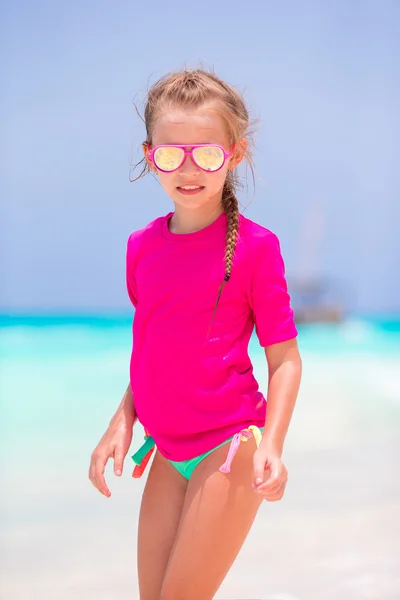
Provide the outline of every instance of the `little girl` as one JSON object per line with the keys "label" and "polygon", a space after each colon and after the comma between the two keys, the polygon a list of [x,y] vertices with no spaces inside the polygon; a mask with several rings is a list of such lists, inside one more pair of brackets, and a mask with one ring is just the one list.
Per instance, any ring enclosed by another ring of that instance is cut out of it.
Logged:
{"label": "little girl", "polygon": [[[243,159],[250,161],[248,112],[238,91],[213,74],[202,70],[187,70],[162,77],[149,91],[145,114],[144,167],[139,177],[151,170],[174,203],[174,210],[129,235],[126,265],[127,290],[135,309],[129,387],[108,428],[91,457],[89,479],[105,497],[111,495],[103,477],[108,458],[114,458],[114,474],[121,475],[136,419],[143,425],[146,435],[145,445],[132,457],[137,465],[132,475],[139,477],[156,447],[142,498],[138,532],[138,575],[141,600],[212,600],[238,554],[250,530],[262,500],[275,501],[282,499],[287,481],[287,471],[281,458],[301,379],[301,361],[296,340],[297,332],[293,317],[278,238],[274,233],[240,214],[235,193],[238,180],[235,170]],[[269,377],[268,392],[264,397],[254,377],[247,347],[255,325],[260,345],[264,347]]]}

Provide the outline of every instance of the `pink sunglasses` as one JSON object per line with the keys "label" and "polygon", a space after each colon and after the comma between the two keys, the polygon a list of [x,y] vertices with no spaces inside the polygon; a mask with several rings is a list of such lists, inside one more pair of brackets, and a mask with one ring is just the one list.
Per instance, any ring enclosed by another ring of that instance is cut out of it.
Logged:
{"label": "pink sunglasses", "polygon": [[215,172],[221,169],[225,163],[227,158],[233,153],[234,145],[227,153],[222,146],[211,144],[201,144],[199,145],[159,145],[150,150],[148,157],[159,170],[168,173],[172,172],[181,167],[185,160],[187,153],[191,156],[193,162],[202,170],[208,172]]}

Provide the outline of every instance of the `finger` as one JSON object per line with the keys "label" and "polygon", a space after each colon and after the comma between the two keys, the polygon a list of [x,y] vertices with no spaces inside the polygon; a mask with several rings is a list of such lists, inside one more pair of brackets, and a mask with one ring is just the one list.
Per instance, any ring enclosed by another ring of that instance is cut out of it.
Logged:
{"label": "finger", "polygon": [[107,497],[111,496],[110,490],[106,484],[104,476],[105,467],[107,460],[107,458],[105,462],[101,459],[97,459],[94,463],[93,473],[93,477],[91,480],[93,484],[98,490],[100,492]]}
{"label": "finger", "polygon": [[261,453],[259,454],[256,452],[253,459],[253,488],[263,483],[264,479],[270,477],[271,472],[268,464],[268,460]]}
{"label": "finger", "polygon": [[266,484],[261,485],[263,486],[258,486],[255,488],[255,492],[260,494],[271,493],[275,493],[280,487],[281,482],[279,480],[275,482],[274,486],[268,486],[268,488]]}
{"label": "finger", "polygon": [[265,459],[264,459],[256,453],[254,456],[253,461],[253,477],[254,485],[256,486],[260,484],[264,481],[265,469]]}
{"label": "finger", "polygon": [[272,461],[270,465],[270,476],[267,481],[275,480],[279,478],[282,473],[283,469],[283,464],[279,461]]}
{"label": "finger", "polygon": [[276,493],[270,494],[272,493],[264,494],[263,495],[263,499],[269,502],[275,502],[280,500],[283,496],[283,491],[278,492],[280,493]]}
{"label": "finger", "polygon": [[269,494],[273,494],[277,492],[280,488],[282,483],[280,479],[276,481],[274,485],[267,486],[267,484],[263,484],[262,486],[258,486],[255,488],[255,492],[262,495]]}
{"label": "finger", "polygon": [[120,476],[122,475],[123,469],[124,458],[125,458],[122,452],[117,448],[114,452],[114,471],[115,475]]}
{"label": "finger", "polygon": [[285,485],[281,485],[277,490],[273,491],[268,491],[262,494],[263,498],[267,501],[271,501],[272,502],[280,500],[283,496],[285,491],[286,486]]}
{"label": "finger", "polygon": [[265,490],[270,490],[279,485],[280,481],[280,477],[269,475],[265,481],[264,481],[260,484],[255,486],[255,490],[257,491],[267,489]]}
{"label": "finger", "polygon": [[271,462],[270,474],[266,481],[257,486],[257,490],[259,489],[272,490],[279,484],[287,479],[287,473],[286,469],[283,464],[279,461]]}
{"label": "finger", "polygon": [[265,497],[264,500],[268,502],[277,502],[281,500],[282,498],[282,496],[276,496],[272,497]]}
{"label": "finger", "polygon": [[279,473],[275,477],[273,476],[267,479],[267,481],[256,487],[256,491],[260,492],[262,493],[266,491],[270,492],[274,492],[282,485],[286,485],[287,477]]}
{"label": "finger", "polygon": [[284,495],[284,491],[281,491],[281,492],[274,494],[270,496],[265,496],[265,498],[264,499],[269,502],[276,502],[282,499],[283,495]]}

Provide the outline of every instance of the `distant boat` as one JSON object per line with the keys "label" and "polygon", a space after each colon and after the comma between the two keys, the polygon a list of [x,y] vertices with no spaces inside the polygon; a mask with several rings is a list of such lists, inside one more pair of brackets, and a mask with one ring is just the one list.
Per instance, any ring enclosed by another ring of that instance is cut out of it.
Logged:
{"label": "distant boat", "polygon": [[289,284],[292,304],[295,314],[296,323],[335,322],[333,323],[341,322],[344,318],[346,312],[342,303],[338,297],[338,286],[331,285],[327,280],[319,279],[290,279]]}
{"label": "distant boat", "polygon": [[288,279],[289,287],[296,320],[299,323],[330,322],[341,322],[345,316],[343,292],[338,283],[319,274],[323,271],[323,265],[319,264],[323,255],[320,248],[325,232],[326,212],[321,202],[315,202],[310,205],[300,229],[300,238],[299,242],[297,272],[296,276]]}

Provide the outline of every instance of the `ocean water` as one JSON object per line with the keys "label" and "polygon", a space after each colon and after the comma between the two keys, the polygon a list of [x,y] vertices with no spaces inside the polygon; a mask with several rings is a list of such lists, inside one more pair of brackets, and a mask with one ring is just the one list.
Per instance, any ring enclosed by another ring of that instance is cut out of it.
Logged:
{"label": "ocean water", "polygon": [[[6,599],[138,599],[136,569],[136,531],[140,500],[145,478],[133,481],[131,455],[142,442],[143,432],[137,425],[121,479],[114,477],[110,462],[105,473],[112,495],[109,500],[100,495],[88,481],[89,456],[103,434],[128,385],[131,332],[131,317],[1,317],[0,322],[1,393],[0,422],[2,493],[0,503],[0,597]],[[340,325],[300,326],[299,344],[303,359],[303,381],[285,447],[284,461],[289,471],[289,482],[284,499],[278,503],[265,503],[239,557],[218,594],[217,599],[242,598],[309,600],[400,599],[400,528],[399,524],[400,486],[398,479],[400,408],[400,320],[354,318]],[[249,347],[259,387],[266,391],[267,373],[264,352],[254,336]]]}

